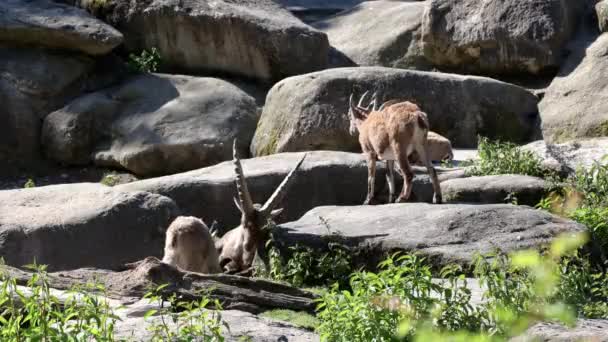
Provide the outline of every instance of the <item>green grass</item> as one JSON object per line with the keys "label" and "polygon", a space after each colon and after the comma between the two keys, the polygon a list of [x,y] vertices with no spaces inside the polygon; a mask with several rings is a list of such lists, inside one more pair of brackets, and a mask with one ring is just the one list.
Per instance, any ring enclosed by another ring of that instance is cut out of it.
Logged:
{"label": "green grass", "polygon": [[318,325],[319,321],[316,317],[309,314],[305,312],[298,312],[290,310],[282,309],[276,309],[274,310],[266,311],[260,316],[278,320],[288,322],[296,326],[306,329],[310,330],[314,330]]}
{"label": "green grass", "polygon": [[497,141],[492,141],[484,137],[478,137],[478,152],[479,158],[468,170],[469,175],[480,176],[506,174],[517,174],[541,177],[546,176],[546,171],[542,168],[540,159],[530,151],[525,151],[513,143]]}

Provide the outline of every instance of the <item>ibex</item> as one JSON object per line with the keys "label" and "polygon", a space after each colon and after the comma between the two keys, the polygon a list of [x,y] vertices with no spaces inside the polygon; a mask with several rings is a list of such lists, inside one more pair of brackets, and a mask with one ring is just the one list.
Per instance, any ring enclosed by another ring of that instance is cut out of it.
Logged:
{"label": "ibex", "polygon": [[385,160],[387,164],[387,180],[389,187],[389,203],[393,201],[394,193],[394,162],[397,161],[401,170],[404,180],[403,189],[395,202],[404,202],[409,199],[412,189],[412,182],[414,175],[407,157],[414,152],[417,152],[419,159],[423,161],[430,175],[434,191],[434,201],[438,204],[442,203],[441,189],[435,169],[430,161],[427,138],[429,130],[429,122],[426,114],[414,103],[407,101],[400,102],[393,100],[387,102],[377,109],[375,100],[366,107],[362,106],[363,101],[368,92],[364,92],[356,107],[353,102],[353,94],[350,95],[349,104],[350,134],[355,135],[358,131],[360,144],[367,161],[368,169],[368,183],[367,194],[364,204],[370,204],[374,196],[374,186],[377,160]]}
{"label": "ibex", "polygon": [[[452,161],[454,156],[452,146],[450,140],[443,136],[432,131],[428,132],[427,140],[429,152],[429,157],[431,161]],[[409,157],[410,164],[414,164],[424,166],[423,161],[419,158],[418,154],[414,151]]]}
{"label": "ibex", "polygon": [[241,222],[239,226],[229,231],[214,243],[219,254],[219,263],[225,273],[247,275],[252,271],[252,265],[259,244],[263,236],[262,228],[267,224],[268,220],[280,214],[284,209],[274,209],[282,200],[294,178],[294,174],[305,159],[306,153],[283,180],[264,205],[254,204],[247,186],[240,160],[237,155],[236,144],[235,140],[233,151],[238,199],[234,199],[235,203],[241,214]]}
{"label": "ibex", "polygon": [[222,270],[218,261],[218,254],[211,235],[208,228],[203,221],[195,217],[189,216],[179,216],[172,222],[167,230],[164,251],[163,262],[177,267],[186,271],[202,273],[221,273]]}

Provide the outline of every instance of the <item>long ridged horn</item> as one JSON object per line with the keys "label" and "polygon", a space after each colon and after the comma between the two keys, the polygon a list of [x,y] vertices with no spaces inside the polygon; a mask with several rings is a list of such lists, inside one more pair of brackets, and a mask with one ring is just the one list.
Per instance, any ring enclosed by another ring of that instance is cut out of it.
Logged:
{"label": "long ridged horn", "polygon": [[365,91],[363,95],[361,97],[357,105],[358,108],[362,109],[366,109],[366,108],[362,106],[363,102],[365,98],[369,92],[369,90],[367,91]]}
{"label": "long ridged horn", "polygon": [[291,184],[295,179],[294,175],[303,162],[307,155],[307,153],[305,153],[297,164],[289,173],[283,180],[271,196],[266,202],[260,210],[264,215],[268,216],[275,207],[281,202],[283,198],[286,194]]}
{"label": "long ridged horn", "polygon": [[235,138],[233,145],[233,159],[235,175],[235,181],[237,189],[238,196],[241,206],[244,215],[248,216],[255,211],[253,204],[243,172],[242,166],[237,154],[237,141]]}
{"label": "long ridged horn", "polygon": [[378,91],[375,91],[372,95],[372,100],[369,105],[368,105],[366,109],[369,110],[370,106],[374,112],[378,110],[377,106],[378,100]]}

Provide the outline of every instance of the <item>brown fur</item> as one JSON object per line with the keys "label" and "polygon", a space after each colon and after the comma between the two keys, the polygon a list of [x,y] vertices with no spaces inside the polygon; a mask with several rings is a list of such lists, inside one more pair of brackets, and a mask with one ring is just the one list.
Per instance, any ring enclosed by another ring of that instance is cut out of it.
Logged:
{"label": "brown fur", "polygon": [[213,239],[207,227],[203,221],[195,217],[189,216],[178,216],[170,225],[166,233],[163,262],[187,271],[201,273],[222,273],[218,260],[218,254],[214,245]]}
{"label": "brown fur", "polygon": [[360,106],[362,100],[354,107],[351,95],[349,114],[351,121],[351,133],[356,129],[359,133],[359,141],[368,165],[368,190],[364,204],[369,204],[374,196],[374,185],[377,160],[387,160],[387,181],[389,185],[389,202],[392,202],[394,191],[394,161],[398,163],[404,178],[404,184],[401,192],[396,202],[403,202],[408,200],[411,195],[413,174],[408,159],[408,155],[415,151],[425,163],[433,184],[435,196],[435,203],[442,203],[441,191],[436,172],[430,161],[427,139],[429,124],[426,113],[422,112],[418,105],[408,101],[404,101],[396,103],[386,103],[381,110],[370,110]]}
{"label": "brown fur", "polygon": [[[450,140],[434,132],[429,131],[427,137],[427,141],[429,148],[429,158],[433,161],[453,161],[453,153],[452,146]],[[424,163],[420,159],[417,153],[414,151],[409,157],[410,164],[414,164],[424,166]]]}

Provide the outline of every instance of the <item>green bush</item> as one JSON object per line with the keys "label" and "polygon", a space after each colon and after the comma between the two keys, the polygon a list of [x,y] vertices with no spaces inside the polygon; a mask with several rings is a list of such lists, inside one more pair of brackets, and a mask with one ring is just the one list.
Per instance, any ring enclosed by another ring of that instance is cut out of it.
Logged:
{"label": "green bush", "polygon": [[149,50],[143,50],[139,55],[129,54],[128,65],[132,72],[154,72],[158,71],[162,61],[159,51],[154,47]]}
{"label": "green bush", "polygon": [[508,174],[517,174],[541,177],[547,175],[541,166],[541,160],[530,151],[525,151],[513,143],[497,141],[492,141],[484,137],[478,137],[478,152],[479,158],[471,168],[467,171],[472,175],[478,176]]}

